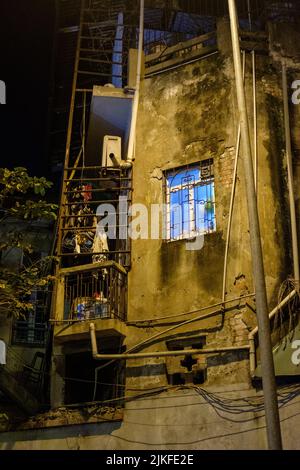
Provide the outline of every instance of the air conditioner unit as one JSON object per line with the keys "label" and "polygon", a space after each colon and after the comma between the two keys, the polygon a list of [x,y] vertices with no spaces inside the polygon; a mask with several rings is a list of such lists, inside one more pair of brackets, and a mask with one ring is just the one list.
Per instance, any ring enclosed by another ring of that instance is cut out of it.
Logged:
{"label": "air conditioner unit", "polygon": [[103,167],[118,167],[121,163],[121,137],[116,136],[112,136],[106,135],[103,141],[102,164]]}

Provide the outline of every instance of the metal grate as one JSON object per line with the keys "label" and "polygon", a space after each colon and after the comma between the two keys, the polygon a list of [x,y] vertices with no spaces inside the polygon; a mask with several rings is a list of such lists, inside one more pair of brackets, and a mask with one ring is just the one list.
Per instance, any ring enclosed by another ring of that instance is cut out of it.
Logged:
{"label": "metal grate", "polygon": [[93,319],[101,319],[116,318],[123,321],[126,321],[126,293],[127,275],[117,270],[114,266],[101,269],[94,269],[65,276],[64,316],[64,319],[83,321]]}
{"label": "metal grate", "polygon": [[28,326],[28,321],[22,321],[18,320],[13,326],[12,333],[12,344],[24,345],[28,346],[41,347],[45,346],[47,338],[48,328],[46,323],[36,323],[32,326]]}
{"label": "metal grate", "polygon": [[[64,197],[60,217],[60,233],[61,244],[59,248],[59,255],[65,260],[63,264],[67,266],[70,262],[75,265],[107,260],[114,261],[124,266],[130,266],[130,243],[128,239],[123,239],[118,236],[121,230],[128,227],[128,215],[121,212],[120,196],[130,203],[131,197],[131,179],[128,175],[128,170],[124,169],[99,167],[79,167],[75,169],[68,167],[69,176],[65,181]],[[100,243],[99,237],[97,209],[102,204],[108,205],[115,215],[105,235],[105,243]],[[72,171],[74,174],[70,177]]]}
{"label": "metal grate", "polygon": [[215,203],[214,183],[213,160],[210,159],[197,164],[179,168],[165,172],[166,196],[166,239],[170,241],[193,238],[199,236],[215,232],[216,228]]}
{"label": "metal grate", "polygon": [[21,318],[14,321],[12,327],[12,344],[19,345],[23,345],[35,347],[44,347],[47,341],[49,332],[46,320],[46,315],[49,307],[51,294],[50,290],[46,289],[43,290],[39,289],[35,289],[31,294],[29,300],[32,305],[32,309],[24,313]]}

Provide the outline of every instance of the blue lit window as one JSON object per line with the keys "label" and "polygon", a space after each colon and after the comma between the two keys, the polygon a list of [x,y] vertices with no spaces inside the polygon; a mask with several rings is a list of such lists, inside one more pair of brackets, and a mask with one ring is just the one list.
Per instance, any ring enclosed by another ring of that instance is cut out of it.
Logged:
{"label": "blue lit window", "polygon": [[215,202],[214,177],[213,170],[213,160],[207,160],[191,166],[166,172],[166,218],[167,222],[166,233],[166,237],[168,241],[193,238],[196,236],[208,234],[216,231]]}

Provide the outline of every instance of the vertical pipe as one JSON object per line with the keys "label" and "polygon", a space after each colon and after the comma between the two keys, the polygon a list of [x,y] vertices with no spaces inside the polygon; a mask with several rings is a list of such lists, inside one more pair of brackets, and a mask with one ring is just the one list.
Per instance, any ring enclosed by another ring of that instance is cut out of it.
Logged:
{"label": "vertical pipe", "polygon": [[137,69],[137,74],[135,92],[133,101],[132,116],[130,130],[129,140],[128,145],[127,162],[132,162],[134,157],[135,138],[136,132],[136,128],[137,116],[139,101],[140,86],[142,65],[142,59],[144,36],[144,0],[140,0],[140,11],[139,34],[138,50]]}
{"label": "vertical pipe", "polygon": [[258,154],[257,131],[257,102],[256,79],[256,55],[254,50],[251,52],[252,56],[252,60],[253,82],[253,120],[254,136],[253,140],[254,162],[254,177],[256,194],[257,194],[258,188]]}
{"label": "vertical pipe", "polygon": [[256,358],[255,341],[254,336],[251,336],[251,338],[249,334],[249,351],[250,369],[250,376],[253,377],[255,373],[256,363]]}
{"label": "vertical pipe", "polygon": [[[241,131],[241,127],[239,123],[237,138],[235,158],[233,176],[230,204],[229,211],[227,230],[225,251],[223,273],[223,279],[222,298],[222,302],[225,302],[226,298],[227,271],[228,258],[229,250],[230,238],[232,222],[233,210],[234,200],[235,196],[237,173],[238,164],[238,160],[240,149]],[[246,54],[243,50],[243,80],[245,76],[245,66]]]}
{"label": "vertical pipe", "polygon": [[289,196],[290,212],[291,222],[292,242],[293,260],[294,268],[294,277],[296,282],[297,290],[299,290],[299,258],[298,245],[297,228],[296,213],[295,204],[293,169],[292,155],[291,134],[290,128],[289,105],[288,94],[287,77],[286,64],[284,60],[282,62],[282,74],[283,90],[284,112],[285,133],[286,143],[287,168],[288,170],[288,184]]}
{"label": "vertical pipe", "polygon": [[259,221],[253,171],[253,166],[250,137],[248,115],[246,105],[246,99],[243,81],[242,68],[240,50],[238,21],[235,0],[228,0],[232,39],[233,55],[237,94],[238,107],[240,116],[241,133],[244,150],[244,155],[243,155],[248,212],[251,250],[252,254],[253,274],[256,293],[257,314],[259,334],[259,341],[261,352],[262,381],[263,385],[267,433],[269,449],[276,450],[280,450],[282,446],[279,415],[274,367],[272,349],[270,325],[268,313],[266,289]]}

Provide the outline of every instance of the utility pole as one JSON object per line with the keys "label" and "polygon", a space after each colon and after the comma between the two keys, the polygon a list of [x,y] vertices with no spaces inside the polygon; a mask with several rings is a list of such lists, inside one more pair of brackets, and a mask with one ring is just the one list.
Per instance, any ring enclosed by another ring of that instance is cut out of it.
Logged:
{"label": "utility pole", "polygon": [[243,147],[243,156],[249,225],[252,259],[254,284],[255,282],[258,329],[260,350],[265,413],[266,421],[268,444],[270,450],[282,450],[282,445],[276,383],[272,349],[270,324],[269,320],[264,269],[257,204],[253,167],[248,116],[243,78],[240,47],[238,18],[235,0],[228,0],[231,30],[233,51],[233,55],[239,114]]}

